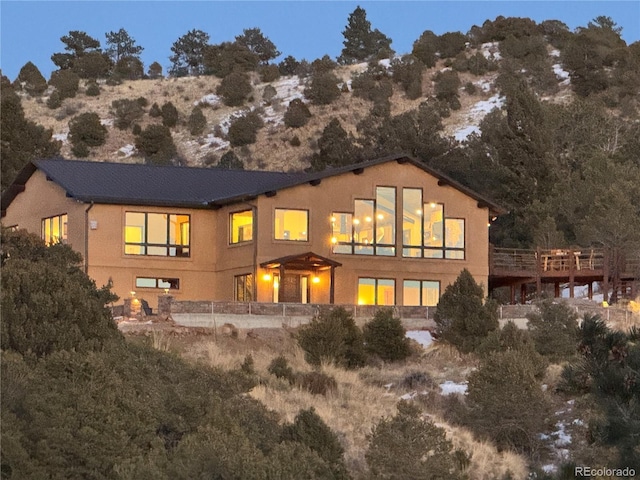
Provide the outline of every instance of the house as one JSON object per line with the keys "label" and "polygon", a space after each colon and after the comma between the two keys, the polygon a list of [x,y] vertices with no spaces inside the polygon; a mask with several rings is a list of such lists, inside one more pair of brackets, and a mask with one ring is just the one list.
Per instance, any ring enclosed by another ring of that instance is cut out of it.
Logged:
{"label": "house", "polygon": [[159,295],[170,293],[180,300],[205,300],[395,305],[435,305],[446,287],[467,267],[477,281],[488,287],[489,265],[488,225],[493,217],[503,211],[498,205],[416,160],[403,155],[396,155],[315,173],[291,173],[211,169],[60,160],[39,160],[28,163],[2,197],[2,225],[40,233],[46,242],[66,242],[83,255],[86,272],[100,285],[112,282],[114,292],[123,299],[133,293],[153,304]]}

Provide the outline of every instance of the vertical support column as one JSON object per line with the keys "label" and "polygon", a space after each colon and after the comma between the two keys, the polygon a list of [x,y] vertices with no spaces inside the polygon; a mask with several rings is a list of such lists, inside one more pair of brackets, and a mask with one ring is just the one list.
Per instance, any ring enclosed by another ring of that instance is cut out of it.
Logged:
{"label": "vertical support column", "polygon": [[569,250],[569,257],[568,261],[569,265],[569,292],[570,298],[574,298],[575,274],[575,267],[576,257],[573,250]]}
{"label": "vertical support column", "polygon": [[520,291],[521,297],[521,304],[526,304],[526,297],[527,289],[527,285],[526,283],[522,283],[521,286],[521,293]]}
{"label": "vertical support column", "polygon": [[560,296],[560,286],[559,282],[556,281],[554,284],[554,296],[555,298],[559,298]]}
{"label": "vertical support column", "polygon": [[541,280],[543,268],[542,259],[542,253],[540,248],[538,247],[536,251],[536,293],[537,297],[540,297],[542,293],[542,284]]}
{"label": "vertical support column", "polygon": [[281,264],[279,267],[279,280],[278,297],[278,301],[280,304],[283,300],[283,290],[285,271],[284,265]]}
{"label": "vertical support column", "polygon": [[604,250],[603,259],[603,281],[602,285],[603,295],[603,300],[608,303],[609,279],[609,263],[610,259],[609,252],[608,248]]}
{"label": "vertical support column", "polygon": [[516,296],[515,289],[515,285],[511,284],[513,285],[510,285],[510,302],[512,305],[516,303]]}
{"label": "vertical support column", "polygon": [[331,266],[330,269],[330,295],[329,302],[330,304],[334,304],[335,298],[334,299],[335,287],[334,285],[335,281],[335,266]]}
{"label": "vertical support column", "polygon": [[588,299],[591,300],[593,299],[593,282],[589,282],[588,285]]}

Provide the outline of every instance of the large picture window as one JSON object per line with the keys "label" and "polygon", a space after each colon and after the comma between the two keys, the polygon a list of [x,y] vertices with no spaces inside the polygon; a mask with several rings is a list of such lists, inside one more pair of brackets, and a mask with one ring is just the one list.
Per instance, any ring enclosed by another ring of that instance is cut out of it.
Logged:
{"label": "large picture window", "polygon": [[358,283],[358,305],[395,305],[395,280],[391,279],[365,278],[359,278]]}
{"label": "large picture window", "polygon": [[67,230],[68,218],[67,214],[60,215],[42,219],[41,232],[41,236],[47,246],[58,243],[66,243],[67,239]]}
{"label": "large picture window", "polygon": [[354,204],[354,213],[334,213],[331,218],[332,224],[332,246],[333,253],[364,255],[371,255],[394,256],[395,252],[396,192],[394,187],[376,187],[376,200],[364,199],[355,199]]}
{"label": "large picture window", "polygon": [[300,241],[308,241],[309,237],[308,232],[309,225],[308,220],[309,215],[307,210],[286,209],[275,209],[274,232],[274,238],[277,240]]}
{"label": "large picture window", "polygon": [[234,297],[236,301],[243,302],[249,302],[253,301],[253,274],[250,273],[248,274],[239,275],[234,277],[235,282],[234,293]]}
{"label": "large picture window", "polygon": [[403,283],[403,305],[410,306],[435,306],[439,303],[440,288],[440,284],[438,281],[418,280],[405,280]]}
{"label": "large picture window", "polygon": [[132,255],[165,256],[190,257],[190,215],[137,212],[125,212],[125,254]]}
{"label": "large picture window", "polygon": [[445,218],[444,205],[436,202],[423,202],[422,189],[410,188],[403,188],[403,257],[461,259],[465,259],[464,219]]}
{"label": "large picture window", "polygon": [[253,239],[253,213],[250,209],[245,211],[237,212],[230,214],[230,243],[233,244],[252,241]]}

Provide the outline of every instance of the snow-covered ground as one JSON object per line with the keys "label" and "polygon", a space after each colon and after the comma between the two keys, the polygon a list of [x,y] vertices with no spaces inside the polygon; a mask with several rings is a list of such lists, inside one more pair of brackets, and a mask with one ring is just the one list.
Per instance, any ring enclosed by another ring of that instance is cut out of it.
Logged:
{"label": "snow-covered ground", "polygon": [[468,124],[457,129],[454,133],[454,137],[459,141],[464,141],[470,135],[474,133],[480,134],[479,124],[484,117],[491,111],[496,108],[502,108],[506,98],[498,94],[496,94],[488,99],[477,102],[470,110],[467,119]]}
{"label": "snow-covered ground", "polygon": [[136,151],[136,149],[134,145],[128,144],[119,149],[118,152],[123,156],[126,158],[131,157]]}
{"label": "snow-covered ground", "polygon": [[420,344],[424,348],[428,348],[432,344],[433,340],[432,336],[431,336],[430,332],[426,331],[418,330],[411,330],[406,332],[406,337],[414,340]]}
{"label": "snow-covered ground", "polygon": [[441,390],[441,395],[462,394],[466,394],[467,388],[468,386],[466,382],[458,383],[451,381],[446,381],[440,384],[439,386]]}

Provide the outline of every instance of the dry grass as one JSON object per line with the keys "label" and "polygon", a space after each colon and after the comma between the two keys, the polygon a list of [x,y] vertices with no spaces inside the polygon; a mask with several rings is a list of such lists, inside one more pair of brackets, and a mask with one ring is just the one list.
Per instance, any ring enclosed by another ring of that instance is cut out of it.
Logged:
{"label": "dry grass", "polygon": [[[289,333],[282,331],[260,332],[258,339],[254,334],[240,333],[236,339],[228,337],[218,337],[216,342],[210,338],[199,341],[192,339],[180,349],[186,358],[224,369],[237,369],[249,353],[254,361],[254,367],[261,380],[260,385],[251,390],[250,395],[278,414],[283,422],[292,422],[300,410],[313,407],[330,428],[337,433],[345,449],[345,459],[348,467],[356,478],[367,478],[367,469],[364,457],[367,447],[367,436],[376,422],[382,417],[395,415],[398,398],[406,392],[400,385],[407,374],[418,371],[427,373],[435,382],[430,391],[438,393],[437,383],[446,380],[462,381],[475,365],[468,356],[461,355],[454,350],[443,346],[432,347],[425,353],[404,364],[369,367],[356,371],[349,371],[330,365],[323,365],[320,371],[335,378],[338,388],[325,396],[312,394],[276,378],[267,371],[270,362],[278,355],[284,355],[292,369],[297,372],[311,371],[311,367],[305,362],[303,352]],[[476,441],[470,431],[442,422],[435,407],[429,411],[438,425],[444,428],[455,446],[472,454],[469,476],[475,480],[500,478],[509,471],[515,479],[524,479],[526,475],[526,464],[523,458],[509,452],[499,452],[489,443]],[[393,382],[394,386],[388,389],[383,385]]]}
{"label": "dry grass", "polygon": [[[190,135],[186,122],[194,106],[204,96],[215,92],[221,80],[211,76],[129,81],[113,86],[101,85],[101,94],[97,97],[89,97],[84,94],[85,87],[82,81],[77,97],[64,100],[60,109],[50,110],[46,105],[46,99],[37,99],[24,96],[22,102],[26,117],[52,130],[54,134],[68,133],[68,122],[77,113],[94,112],[107,121],[114,118],[110,108],[113,100],[146,98],[149,104],[146,110],[155,102],[160,106],[166,102],[173,102],[180,114],[180,123],[171,131],[179,153],[191,166],[202,166],[207,156],[220,157],[227,149],[218,145],[209,146],[205,139],[219,124],[233,113],[243,109],[266,106],[262,100],[262,92],[267,84],[259,82],[256,74],[252,74],[253,97],[241,108],[221,106],[202,108],[207,121],[207,127],[202,135],[195,137]],[[331,105],[323,106],[309,105],[312,116],[308,125],[298,129],[287,128],[282,124],[268,123],[260,130],[256,144],[235,151],[245,161],[246,168],[280,171],[301,170],[308,167],[310,157],[316,149],[316,142],[325,127],[332,118],[338,118],[345,129],[357,136],[356,126],[370,111],[372,103],[356,97],[349,93],[345,93]],[[107,161],[142,162],[138,157],[126,157],[119,151],[123,146],[135,144],[135,138],[130,130],[122,131],[108,125],[109,134],[106,144],[93,150],[90,157]],[[417,107],[433,92],[432,75],[443,67],[440,61],[434,68],[426,70],[423,77],[423,97],[415,100],[408,100],[398,85],[394,85],[394,94],[392,98],[392,114],[396,115]],[[461,92],[462,109],[443,120],[446,134],[451,134],[459,125],[466,125],[468,108],[476,102],[489,96],[485,93],[471,96]],[[359,66],[339,66],[335,74],[345,82],[363,68]],[[73,158],[70,142],[63,142],[61,153],[64,157]],[[277,111],[284,112],[287,106],[286,102],[276,99],[271,106]],[[142,128],[151,123],[159,123],[160,119],[144,116],[139,122]],[[477,81],[482,78],[461,74],[462,83],[469,80]],[[295,135],[301,140],[301,145],[296,147],[289,143]],[[496,74],[487,74],[486,79],[492,79]],[[76,113],[60,114],[67,110]]]}

